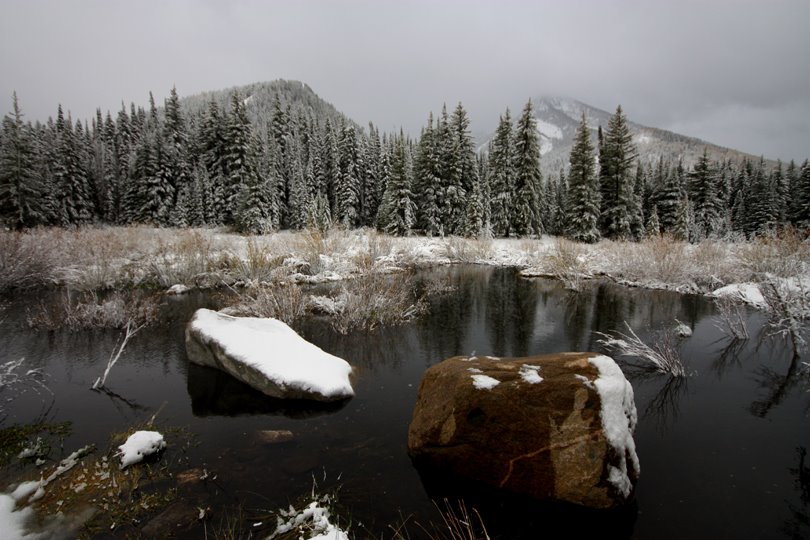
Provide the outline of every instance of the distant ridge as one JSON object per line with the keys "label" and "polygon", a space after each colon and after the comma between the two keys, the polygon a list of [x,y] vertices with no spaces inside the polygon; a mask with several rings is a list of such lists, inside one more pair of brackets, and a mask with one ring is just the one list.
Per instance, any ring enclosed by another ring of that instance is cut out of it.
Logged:
{"label": "distant ridge", "polygon": [[[571,98],[558,96],[542,96],[533,99],[538,130],[541,141],[541,168],[544,175],[558,174],[562,167],[567,170],[569,156],[581,115],[584,111],[587,124],[592,131],[592,141],[596,143],[598,127],[606,128],[609,120],[613,113],[597,108]],[[760,157],[710,143],[697,138],[679,134],[658,128],[650,127],[629,121],[632,136],[642,164],[656,164],[660,158],[673,162],[681,160],[687,169],[695,163],[705,148],[711,160],[721,161],[725,160],[739,161],[745,158],[758,161]],[[492,137],[492,133],[480,142],[479,149],[485,150]],[[520,110],[512,110],[513,119],[520,114]],[[632,119],[632,111],[625,110],[628,120]],[[775,162],[765,160],[767,164],[774,166]]]}

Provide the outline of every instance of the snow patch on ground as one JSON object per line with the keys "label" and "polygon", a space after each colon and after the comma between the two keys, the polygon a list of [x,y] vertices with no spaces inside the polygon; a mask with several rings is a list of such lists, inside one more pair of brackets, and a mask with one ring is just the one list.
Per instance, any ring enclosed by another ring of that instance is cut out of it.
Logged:
{"label": "snow patch on ground", "polygon": [[26,523],[32,518],[34,513],[33,509],[27,507],[16,509],[16,501],[14,497],[7,494],[0,494],[0,538],[7,540],[19,540],[26,539],[30,540],[39,536],[35,535],[28,535],[26,531]]}
{"label": "snow patch on ground", "polygon": [[520,369],[519,374],[522,380],[530,384],[538,384],[544,380],[539,374],[540,367],[532,365],[523,365]]}
{"label": "snow patch on ground", "polygon": [[501,382],[487,375],[481,374],[475,374],[471,376],[475,388],[481,390],[490,390],[497,386]]}
{"label": "snow patch on ground", "polygon": [[764,309],[767,305],[765,299],[756,283],[734,283],[720,288],[713,291],[710,296],[721,298],[729,298],[733,300],[741,301],[751,305],[759,309]]}
{"label": "snow patch on ground", "polygon": [[130,465],[140,462],[146,457],[156,453],[164,449],[166,445],[163,435],[158,432],[152,431],[137,431],[128,437],[127,441],[122,445],[118,447],[121,460],[121,470]]}
{"label": "snow patch on ground", "polygon": [[270,318],[233,317],[205,309],[199,309],[189,325],[208,340],[218,343],[229,357],[256,370],[279,387],[297,389],[307,393],[319,394],[328,399],[338,399],[355,395],[349,379],[352,369],[346,361],[328,353],[304,339],[282,321]]}
{"label": "snow patch on ground", "polygon": [[637,420],[633,389],[614,360],[606,356],[596,356],[588,360],[599,372],[599,377],[593,382],[600,397],[602,426],[606,439],[619,457],[618,466],[609,465],[608,480],[624,497],[628,497],[632,490],[632,482],[630,476],[637,477],[641,471],[635,448],[633,433]]}
{"label": "snow patch on ground", "polygon": [[290,532],[296,532],[298,538],[310,540],[349,540],[348,534],[330,522],[330,513],[328,508],[329,498],[325,497],[313,501],[303,509],[297,510],[291,505],[288,510],[278,510],[276,530],[267,538],[269,540]]}

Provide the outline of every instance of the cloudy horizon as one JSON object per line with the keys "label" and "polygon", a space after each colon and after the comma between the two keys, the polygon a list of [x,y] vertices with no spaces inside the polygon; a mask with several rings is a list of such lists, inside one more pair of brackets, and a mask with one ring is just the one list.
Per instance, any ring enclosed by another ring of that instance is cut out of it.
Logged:
{"label": "cloudy horizon", "polygon": [[371,121],[388,132],[402,128],[416,136],[430,112],[461,101],[471,116],[474,132],[491,131],[505,107],[518,108],[530,97],[561,94],[612,112],[621,103],[631,120],[773,159],[802,160],[810,155],[810,79],[805,56],[810,47],[810,34],[802,28],[810,16],[810,3],[801,1],[687,1],[643,2],[639,0],[554,2],[393,2],[389,1],[229,2],[182,0],[160,3],[91,0],[75,2],[10,0],[4,4],[6,15],[0,23],[0,71],[0,114],[8,113],[15,89],[27,119],[43,121],[54,114],[59,103],[76,118],[90,118],[98,107],[115,112],[122,102],[146,105],[150,89],[160,104],[174,84],[182,96],[281,78],[301,81],[361,125]]}

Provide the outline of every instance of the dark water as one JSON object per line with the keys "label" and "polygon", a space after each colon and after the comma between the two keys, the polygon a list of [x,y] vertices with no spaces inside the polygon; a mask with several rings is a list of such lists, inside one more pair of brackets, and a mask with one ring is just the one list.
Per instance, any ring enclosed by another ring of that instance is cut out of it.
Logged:
{"label": "dark water", "polygon": [[[599,350],[594,333],[622,329],[625,320],[644,338],[657,328],[672,327],[676,318],[692,327],[695,333],[682,344],[682,355],[693,375],[680,384],[662,376],[632,378],[640,418],[635,437],[642,470],[635,504],[619,517],[596,521],[555,509],[518,507],[508,500],[477,499],[493,538],[538,538],[543,531],[596,532],[605,537],[660,538],[801,538],[810,536],[810,465],[799,457],[810,445],[810,384],[782,342],[756,338],[763,321],[753,310],[747,314],[752,340],[733,345],[716,330],[712,302],[700,297],[593,283],[577,295],[564,291],[553,281],[520,279],[513,270],[453,266],[424,275],[452,280],[457,291],[433,299],[430,315],[410,325],[363,334],[337,335],[315,321],[301,330],[308,339],[357,366],[356,398],[326,407],[271,400],[218,372],[188,364],[183,341],[184,324],[197,307],[215,307],[215,300],[201,294],[168,300],[162,309],[165,323],[134,338],[106,384],[128,402],[88,390],[101,373],[116,340],[117,332],[34,332],[22,326],[27,299],[15,299],[0,330],[0,362],[26,357],[26,367],[43,367],[54,396],[26,393],[7,404],[8,422],[32,420],[50,404],[49,420],[73,420],[74,431],[64,446],[69,450],[92,442],[106,449],[109,434],[145,420],[160,408],[159,423],[164,426],[186,426],[194,435],[194,445],[184,449],[170,448],[166,455],[217,474],[216,485],[205,494],[213,508],[240,502],[250,515],[281,507],[309,492],[315,480],[321,490],[339,487],[339,505],[348,512],[356,536],[392,537],[388,524],[435,522],[439,519],[422,480],[406,454],[407,430],[421,375],[427,367],[456,354],[515,356],[577,350]],[[290,442],[266,446],[255,437],[258,430],[291,430],[296,437]],[[411,538],[420,537],[421,527],[410,527]]]}

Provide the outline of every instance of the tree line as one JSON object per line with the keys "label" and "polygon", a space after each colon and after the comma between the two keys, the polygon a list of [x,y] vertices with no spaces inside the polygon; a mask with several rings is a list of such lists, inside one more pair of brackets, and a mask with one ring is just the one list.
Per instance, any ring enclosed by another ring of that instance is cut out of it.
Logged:
{"label": "tree line", "polygon": [[5,228],[143,223],[174,227],[228,225],[243,233],[264,233],[279,229],[326,228],[336,223],[346,227],[374,227],[391,234],[527,237],[548,233],[591,243],[603,238],[636,240],[663,232],[691,242],[736,233],[750,237],[789,225],[810,228],[810,165],[766,167],[765,161],[711,162],[706,153],[687,171],[681,162],[639,160],[623,110],[619,106],[604,130],[599,125],[595,142],[583,113],[567,169],[544,179],[540,172],[540,146],[532,102],[528,102],[515,123],[507,108],[487,149],[476,151],[465,108],[459,103],[450,114],[445,105],[436,119],[431,112],[418,138],[382,133],[372,124],[365,131],[343,116],[318,114],[313,106],[275,95],[268,119],[252,123],[247,114],[247,98],[234,89],[225,108],[213,98],[195,114],[186,114],[174,87],[160,110],[150,93],[148,109],[122,106],[115,118],[98,110],[90,124],[72,120],[59,105],[56,116],[44,124],[25,122],[15,93],[11,113],[4,117],[0,134],[0,220]]}

